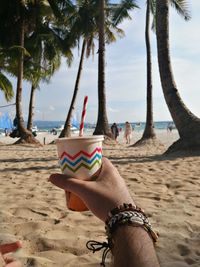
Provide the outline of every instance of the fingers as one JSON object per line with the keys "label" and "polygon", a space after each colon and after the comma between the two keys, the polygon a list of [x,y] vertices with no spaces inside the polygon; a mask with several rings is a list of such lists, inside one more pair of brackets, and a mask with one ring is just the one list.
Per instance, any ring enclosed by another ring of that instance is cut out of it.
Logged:
{"label": "fingers", "polygon": [[[83,189],[86,185],[86,187],[88,186],[88,182],[76,178],[72,178],[67,175],[63,174],[56,173],[51,175],[48,180],[60,188],[65,190],[66,191],[71,191],[75,193],[77,193],[79,192],[79,188]],[[97,180],[102,179],[103,176],[104,178],[105,173],[109,171],[109,172],[113,172],[114,169],[116,172],[116,169],[112,164],[107,158],[103,157],[102,162],[102,167],[99,175],[97,179]]]}
{"label": "fingers", "polygon": [[51,182],[58,187],[66,191],[69,191],[74,193],[80,196],[84,197],[88,190],[92,191],[95,187],[96,182],[99,182],[107,179],[108,176],[112,178],[113,175],[117,170],[107,158],[103,157],[102,162],[102,167],[100,173],[95,181],[86,181],[75,178],[72,178],[67,175],[63,174],[58,174],[60,173],[53,174],[49,177],[49,181]]}
{"label": "fingers", "polygon": [[14,252],[18,249],[22,247],[22,243],[20,241],[16,241],[16,242],[4,244],[0,245],[0,251],[2,254],[11,253],[9,252]]}
{"label": "fingers", "polygon": [[71,191],[75,193],[77,191],[77,187],[82,186],[87,181],[83,181],[76,178],[68,178],[66,175],[62,174],[53,174],[49,177],[49,181],[60,188],[65,190],[66,191]]}

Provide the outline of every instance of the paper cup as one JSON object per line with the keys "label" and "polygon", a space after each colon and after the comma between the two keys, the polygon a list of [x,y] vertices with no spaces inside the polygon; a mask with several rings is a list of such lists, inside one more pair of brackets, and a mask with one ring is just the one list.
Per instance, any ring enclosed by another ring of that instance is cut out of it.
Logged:
{"label": "paper cup", "polygon": [[[60,138],[56,140],[57,149],[58,153],[60,167],[63,174],[67,174],[68,176],[73,177],[84,180],[88,180],[97,173],[101,166],[102,162],[102,142],[104,139],[103,135],[93,135],[95,136],[74,137],[64,138]],[[88,210],[83,201],[76,195],[69,192],[66,192],[67,205],[69,209],[76,211],[83,211]]]}

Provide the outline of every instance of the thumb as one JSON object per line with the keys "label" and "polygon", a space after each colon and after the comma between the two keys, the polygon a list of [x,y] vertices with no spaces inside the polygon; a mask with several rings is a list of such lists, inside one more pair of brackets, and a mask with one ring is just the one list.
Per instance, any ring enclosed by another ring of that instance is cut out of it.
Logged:
{"label": "thumb", "polygon": [[87,186],[88,181],[84,181],[76,178],[72,178],[66,175],[62,174],[55,173],[57,174],[53,174],[49,177],[49,181],[58,187],[65,190],[65,191],[69,191],[78,195],[80,195],[81,192],[82,194],[84,190]]}

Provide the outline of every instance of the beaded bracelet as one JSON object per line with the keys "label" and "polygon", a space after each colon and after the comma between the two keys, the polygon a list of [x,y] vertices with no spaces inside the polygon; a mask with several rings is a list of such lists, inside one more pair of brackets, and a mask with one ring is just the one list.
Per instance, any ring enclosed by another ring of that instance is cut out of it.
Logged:
{"label": "beaded bracelet", "polygon": [[136,206],[131,205],[133,204],[128,204],[124,203],[124,204],[119,206],[115,208],[109,212],[108,217],[106,221],[106,225],[105,227],[108,238],[112,240],[112,236],[114,232],[118,227],[118,226],[126,224],[134,226],[139,226],[146,230],[149,234],[154,242],[156,242],[158,238],[158,235],[154,232],[150,223],[146,215],[142,209]]}
{"label": "beaded bracelet", "polygon": [[101,265],[105,267],[105,260],[108,253],[113,247],[114,246],[113,241],[113,235],[115,231],[119,226],[124,225],[128,225],[136,227],[141,227],[148,232],[153,241],[156,242],[158,238],[158,235],[154,232],[150,223],[146,215],[142,209],[131,204],[128,204],[124,203],[124,204],[117,207],[112,210],[108,213],[108,217],[106,220],[105,224],[105,228],[107,236],[107,242],[103,242],[103,243],[92,240],[89,241],[85,244],[88,249],[93,251],[93,253],[104,248]]}
{"label": "beaded bracelet", "polygon": [[108,238],[109,239],[112,241],[113,234],[118,227],[125,224],[133,226],[139,226],[146,230],[149,234],[154,242],[156,242],[158,238],[157,234],[153,231],[152,227],[147,217],[142,214],[142,213],[135,211],[123,211],[125,212],[121,212],[113,216],[108,222],[105,227]]}

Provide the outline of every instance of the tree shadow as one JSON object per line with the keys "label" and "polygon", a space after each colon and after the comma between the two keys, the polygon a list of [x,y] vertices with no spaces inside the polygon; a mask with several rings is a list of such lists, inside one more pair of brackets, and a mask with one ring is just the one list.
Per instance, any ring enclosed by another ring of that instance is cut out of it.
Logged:
{"label": "tree shadow", "polygon": [[38,162],[43,161],[41,162],[55,161],[57,160],[58,162],[58,158],[56,157],[51,157],[47,158],[47,157],[38,158],[32,157],[28,157],[30,158],[18,158],[20,159],[12,158],[0,159],[0,163],[12,163],[27,162]]}
{"label": "tree shadow", "polygon": [[7,167],[9,168],[2,168],[1,171],[3,172],[5,171],[10,172],[8,171],[15,172],[21,172],[32,171],[47,170],[47,171],[52,170],[59,169],[59,165],[54,165],[56,164],[49,166],[37,166],[27,167],[13,168]]}
{"label": "tree shadow", "polygon": [[165,154],[158,155],[144,156],[133,156],[135,155],[127,156],[118,157],[116,156],[107,156],[107,158],[111,160],[113,164],[119,164],[124,165],[130,163],[142,163],[160,161],[172,161],[180,158],[195,157],[199,157],[200,155],[200,151],[195,151],[197,152],[192,152],[188,153],[184,152],[171,155]]}

